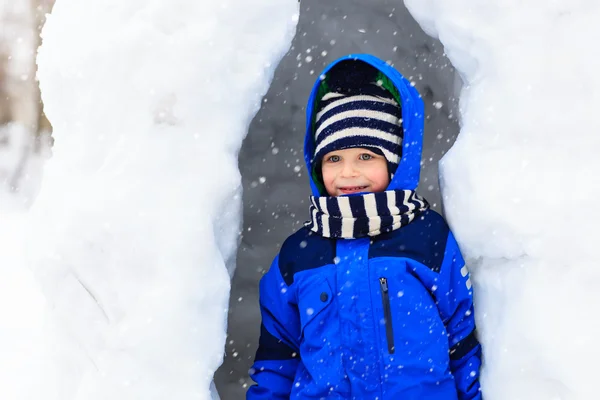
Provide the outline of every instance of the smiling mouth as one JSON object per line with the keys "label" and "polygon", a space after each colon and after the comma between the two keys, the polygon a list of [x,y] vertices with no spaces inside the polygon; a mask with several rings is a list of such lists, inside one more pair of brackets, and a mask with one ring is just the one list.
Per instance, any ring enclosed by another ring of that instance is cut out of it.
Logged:
{"label": "smiling mouth", "polygon": [[345,194],[353,193],[357,193],[365,190],[368,186],[353,186],[351,187],[341,187],[340,186],[339,191]]}

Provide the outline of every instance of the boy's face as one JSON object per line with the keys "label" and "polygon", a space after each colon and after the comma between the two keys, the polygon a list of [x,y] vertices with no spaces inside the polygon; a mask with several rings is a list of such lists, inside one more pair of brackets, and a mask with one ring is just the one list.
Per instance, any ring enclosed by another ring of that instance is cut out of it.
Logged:
{"label": "boy's face", "polygon": [[354,193],[365,192],[378,192],[385,191],[390,182],[388,170],[387,161],[383,156],[364,148],[351,148],[331,152],[325,155],[321,166],[322,170],[323,182],[327,192],[331,196],[337,196]]}

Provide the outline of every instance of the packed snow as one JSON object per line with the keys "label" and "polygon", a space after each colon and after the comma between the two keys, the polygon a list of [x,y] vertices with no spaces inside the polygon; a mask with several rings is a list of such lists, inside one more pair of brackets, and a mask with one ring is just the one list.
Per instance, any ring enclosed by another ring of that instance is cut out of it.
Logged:
{"label": "packed snow", "polygon": [[599,213],[596,202],[600,195],[600,163],[597,153],[600,146],[598,108],[600,104],[600,59],[596,42],[599,33],[600,3],[590,0],[520,1],[406,0],[409,10],[428,33],[440,38],[450,59],[460,72],[464,82],[461,98],[461,132],[454,146],[441,162],[444,204],[448,219],[469,262],[475,283],[476,316],[484,352],[483,388],[485,400],[598,399],[596,360],[600,357],[600,321],[597,310],[600,299],[600,262],[597,250]]}
{"label": "packed snow", "polygon": [[210,382],[223,357],[230,278],[233,273],[241,219],[241,184],[236,157],[250,121],[259,108],[277,64],[290,45],[298,17],[297,0],[232,0],[225,2],[192,2],[185,0],[84,2],[77,0],[58,0],[43,32],[44,42],[38,58],[40,83],[48,117],[54,128],[53,158],[47,163],[41,190],[29,214],[23,215],[2,212],[2,248],[0,263],[0,330],[2,337],[0,372],[3,397],[13,399],[206,399],[218,397]]}

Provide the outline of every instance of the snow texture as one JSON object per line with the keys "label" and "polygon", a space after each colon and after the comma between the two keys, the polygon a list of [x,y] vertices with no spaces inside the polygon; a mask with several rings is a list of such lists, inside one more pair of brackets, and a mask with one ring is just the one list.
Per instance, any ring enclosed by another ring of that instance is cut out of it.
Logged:
{"label": "snow texture", "polygon": [[465,0],[406,0],[408,8],[429,34],[439,37],[451,61],[461,74],[465,84],[461,94],[461,132],[454,146],[441,162],[443,196],[448,219],[469,262],[475,283],[476,314],[484,353],[483,389],[486,400],[572,400],[597,398],[596,361],[600,356],[600,320],[596,309],[600,299],[600,274],[597,252],[599,211],[595,203],[600,195],[598,150],[600,143],[597,109],[600,104],[600,60],[597,43],[600,3],[588,0],[521,1],[511,0],[480,2]]}
{"label": "snow texture", "polygon": [[45,171],[41,191],[28,215],[2,215],[2,237],[0,325],[2,358],[0,365],[3,397],[13,399],[205,399],[218,397],[211,387],[213,373],[222,361],[230,277],[233,272],[240,228],[241,188],[236,156],[248,126],[259,106],[277,64],[292,40],[297,19],[297,0],[232,0],[224,2],[193,2],[182,0],[84,2],[77,0],[58,0],[43,32],[44,42],[38,58],[40,83],[47,114],[54,128],[54,154]]}

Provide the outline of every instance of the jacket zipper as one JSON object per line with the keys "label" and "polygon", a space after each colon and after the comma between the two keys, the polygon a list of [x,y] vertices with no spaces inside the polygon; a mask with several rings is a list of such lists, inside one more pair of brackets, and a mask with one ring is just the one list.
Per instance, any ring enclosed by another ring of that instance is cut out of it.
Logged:
{"label": "jacket zipper", "polygon": [[384,318],[386,329],[386,335],[389,353],[394,354],[395,347],[394,344],[394,339],[392,321],[391,309],[390,305],[388,283],[387,278],[381,277],[379,280],[381,288],[383,308],[384,312]]}

